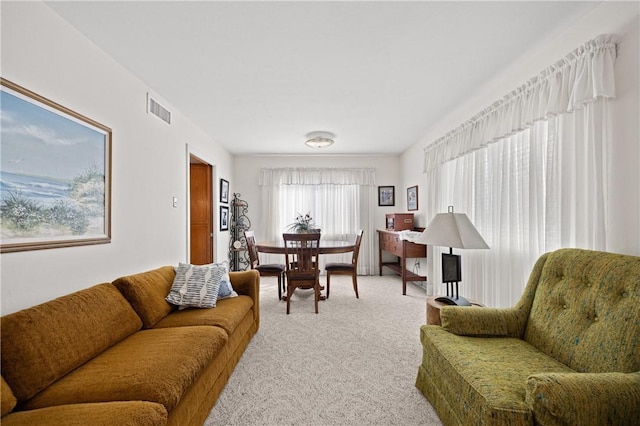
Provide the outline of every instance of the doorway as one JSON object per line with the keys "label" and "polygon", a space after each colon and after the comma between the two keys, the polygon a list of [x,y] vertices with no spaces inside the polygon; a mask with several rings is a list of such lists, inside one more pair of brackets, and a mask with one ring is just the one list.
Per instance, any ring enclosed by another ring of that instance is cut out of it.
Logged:
{"label": "doorway", "polygon": [[190,199],[190,263],[197,265],[208,264],[213,262],[214,256],[213,241],[214,237],[213,202],[213,166],[193,155],[190,155],[190,183],[189,187]]}

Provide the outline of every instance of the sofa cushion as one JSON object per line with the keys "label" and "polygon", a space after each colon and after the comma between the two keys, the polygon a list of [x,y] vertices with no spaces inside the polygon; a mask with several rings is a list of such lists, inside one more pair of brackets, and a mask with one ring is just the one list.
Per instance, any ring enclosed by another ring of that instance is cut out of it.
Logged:
{"label": "sofa cushion", "polygon": [[13,410],[17,404],[17,400],[13,394],[9,386],[2,376],[1,381],[0,395],[1,401],[1,416],[4,416]]}
{"label": "sofa cushion", "polygon": [[421,380],[429,384],[429,388],[436,389],[452,407],[455,413],[463,413],[465,420],[472,419],[479,424],[495,424],[526,425],[532,422],[531,410],[525,400],[526,396],[525,383],[530,375],[541,371],[552,372],[574,372],[569,368],[522,340],[514,338],[486,338],[459,336],[450,333],[437,326],[421,326],[421,340],[424,350],[423,362],[420,368],[423,376],[419,375],[418,388],[422,387]]}
{"label": "sofa cushion", "polygon": [[129,302],[133,308],[140,317],[144,328],[150,328],[176,308],[164,299],[169,294],[175,275],[175,269],[171,266],[165,266],[156,269],[136,274],[118,278],[113,283],[120,291]]}
{"label": "sofa cushion", "polygon": [[187,309],[174,312],[164,318],[155,325],[155,328],[160,328],[186,326],[201,325],[217,326],[222,328],[230,335],[246,315],[253,308],[253,300],[248,296],[241,295],[237,297],[219,300],[215,309]]}
{"label": "sofa cushion", "polygon": [[19,402],[27,400],[71,371],[137,331],[141,326],[140,319],[117,289],[112,284],[102,284],[14,313],[1,317],[1,367],[3,376]]}
{"label": "sofa cushion", "polygon": [[207,265],[195,265],[180,263],[177,268],[175,278],[169,293],[165,299],[170,303],[178,306],[181,308],[191,307],[200,308],[211,308],[216,306],[221,280],[227,271],[224,267]]}
{"label": "sofa cushion", "polygon": [[27,411],[15,412],[2,419],[2,426],[22,426],[26,425],[53,426],[63,425],[68,426],[111,426],[115,425],[124,426],[151,426],[166,425],[168,416],[166,409],[160,404],[144,401],[131,401],[121,402],[114,402],[62,405]]}
{"label": "sofa cushion", "polygon": [[64,404],[115,401],[142,400],[160,403],[170,412],[178,403],[185,392],[197,379],[202,372],[223,349],[228,340],[227,334],[220,327],[181,327],[145,330],[138,332],[104,352],[59,380],[25,403],[22,408],[31,409]]}
{"label": "sofa cushion", "polygon": [[527,323],[524,339],[542,351],[579,372],[629,372],[640,371],[640,288],[637,281],[640,274],[640,257],[576,249],[562,249],[549,254],[543,268]]}

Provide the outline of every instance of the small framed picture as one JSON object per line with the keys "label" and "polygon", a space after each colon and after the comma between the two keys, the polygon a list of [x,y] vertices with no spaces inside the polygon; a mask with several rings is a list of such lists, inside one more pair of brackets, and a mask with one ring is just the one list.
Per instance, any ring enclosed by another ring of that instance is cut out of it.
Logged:
{"label": "small framed picture", "polygon": [[229,229],[229,207],[227,206],[220,206],[220,231],[228,231]]}
{"label": "small framed picture", "polygon": [[378,206],[395,206],[395,186],[378,186]]}
{"label": "small framed picture", "polygon": [[224,179],[220,179],[220,202],[223,203],[228,203],[229,201],[229,183],[228,181]]}
{"label": "small framed picture", "polygon": [[407,210],[409,211],[413,211],[418,210],[418,186],[413,186],[408,188],[407,189]]}

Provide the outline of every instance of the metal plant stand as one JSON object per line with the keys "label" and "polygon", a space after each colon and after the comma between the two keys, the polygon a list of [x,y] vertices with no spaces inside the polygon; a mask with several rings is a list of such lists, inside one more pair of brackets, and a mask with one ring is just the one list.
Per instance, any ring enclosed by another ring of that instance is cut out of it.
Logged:
{"label": "metal plant stand", "polygon": [[250,263],[244,231],[251,229],[250,219],[247,215],[248,211],[248,203],[244,200],[240,199],[241,194],[235,192],[231,201],[230,233],[229,250],[230,267],[232,271],[241,271],[249,269]]}

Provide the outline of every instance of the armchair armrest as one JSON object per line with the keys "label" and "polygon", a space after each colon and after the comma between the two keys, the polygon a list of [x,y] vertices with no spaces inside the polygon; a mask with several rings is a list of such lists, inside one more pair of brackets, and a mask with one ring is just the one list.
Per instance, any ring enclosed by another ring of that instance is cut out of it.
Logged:
{"label": "armchair armrest", "polygon": [[640,372],[630,373],[617,373],[545,373],[532,375],[527,379],[526,388],[526,402],[531,408],[538,423],[548,425],[595,425],[599,424],[624,425],[634,425],[640,418]]}
{"label": "armchair armrest", "polygon": [[441,324],[444,329],[454,334],[469,336],[495,336],[520,338],[524,333],[527,318],[527,314],[523,309],[513,308],[491,308],[448,306],[443,306],[440,311]]}

